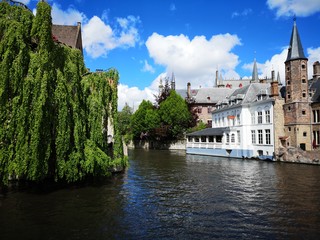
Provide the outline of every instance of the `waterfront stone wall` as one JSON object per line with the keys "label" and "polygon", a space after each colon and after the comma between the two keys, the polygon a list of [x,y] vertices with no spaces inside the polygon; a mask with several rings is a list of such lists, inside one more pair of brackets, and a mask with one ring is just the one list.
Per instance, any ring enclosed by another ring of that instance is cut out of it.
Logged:
{"label": "waterfront stone wall", "polygon": [[280,148],[279,151],[278,155],[276,155],[276,160],[278,161],[285,162],[298,163],[313,164],[320,165],[320,149],[319,149],[312,151],[303,151],[302,149],[293,147],[289,147],[287,148]]}
{"label": "waterfront stone wall", "polygon": [[185,150],[186,148],[186,140],[165,141],[148,140],[135,140],[137,141],[132,141],[128,146],[128,148],[137,149],[151,149],[170,150]]}

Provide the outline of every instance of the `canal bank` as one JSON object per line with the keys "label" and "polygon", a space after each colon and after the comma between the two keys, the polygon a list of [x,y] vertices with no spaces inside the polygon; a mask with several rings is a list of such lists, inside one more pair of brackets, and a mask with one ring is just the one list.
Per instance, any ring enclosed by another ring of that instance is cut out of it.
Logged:
{"label": "canal bank", "polygon": [[[219,149],[213,153],[212,152],[208,146],[211,145],[207,143],[202,145],[199,142],[196,148],[190,148],[192,149],[196,149],[196,151],[188,151],[187,147],[189,146],[187,140],[161,141],[151,140],[137,140],[132,142],[125,148],[134,149],[144,149],[167,150],[183,150],[190,154],[197,155],[204,155],[220,157],[224,157],[228,158],[231,157],[239,159],[243,159],[242,154],[238,157],[229,154],[226,149],[217,148]],[[273,161],[291,163],[311,164],[316,165],[320,165],[320,148],[312,151],[305,151],[299,148],[290,147],[284,148],[285,147],[280,147],[277,152],[274,156],[272,156]],[[246,158],[249,159],[260,160],[262,159],[256,158]]]}

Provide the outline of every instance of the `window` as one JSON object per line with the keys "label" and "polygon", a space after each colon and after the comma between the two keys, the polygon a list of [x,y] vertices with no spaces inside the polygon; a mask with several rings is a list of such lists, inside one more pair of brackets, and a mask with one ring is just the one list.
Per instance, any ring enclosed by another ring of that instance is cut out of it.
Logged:
{"label": "window", "polygon": [[199,142],[199,137],[195,137],[195,142]]}
{"label": "window", "polygon": [[197,110],[198,113],[202,113],[202,107],[198,107]]}
{"label": "window", "polygon": [[237,125],[240,125],[240,114],[237,114]]}
{"label": "window", "polygon": [[188,142],[192,142],[193,140],[194,139],[190,136],[188,136]]}
{"label": "window", "polygon": [[304,98],[306,97],[306,93],[304,91],[302,94],[303,99]]}
{"label": "window", "polygon": [[319,123],[320,121],[320,110],[313,110],[313,122],[315,123]]}
{"label": "window", "polygon": [[270,110],[266,110],[265,113],[266,119],[266,123],[270,123]]}
{"label": "window", "polygon": [[302,110],[302,115],[306,115],[306,110]]}
{"label": "window", "polygon": [[211,113],[212,111],[212,106],[208,106],[207,111],[207,113]]}
{"label": "window", "polygon": [[302,83],[306,83],[306,79],[302,79]]}
{"label": "window", "polygon": [[233,134],[235,133],[231,134],[231,142],[234,143],[235,141],[235,134]]}
{"label": "window", "polygon": [[266,144],[271,144],[271,138],[270,129],[266,129],[265,131],[266,137]]}
{"label": "window", "polygon": [[230,139],[229,134],[226,134],[226,142],[229,143]]}
{"label": "window", "polygon": [[288,107],[288,111],[291,111],[291,107],[289,105]]}
{"label": "window", "polygon": [[291,81],[289,79],[287,82],[287,85],[290,85],[291,83]]}
{"label": "window", "polygon": [[216,136],[216,141],[217,143],[221,143],[222,141],[222,136]]}
{"label": "window", "polygon": [[208,139],[209,142],[214,142],[214,137],[213,136],[209,136]]}
{"label": "window", "polygon": [[254,124],[255,124],[255,114],[253,111],[251,114],[251,123]]}
{"label": "window", "polygon": [[208,127],[212,127],[212,120],[207,120],[207,125]]}
{"label": "window", "polygon": [[240,143],[241,142],[241,138],[240,131],[237,131],[237,142]]}
{"label": "window", "polygon": [[288,131],[290,132],[291,131],[291,127],[288,127]]}
{"label": "window", "polygon": [[303,69],[307,68],[306,67],[303,63],[301,67],[303,68],[301,69]]}
{"label": "window", "polygon": [[205,144],[206,140],[206,136],[201,136],[201,142],[204,142]]}
{"label": "window", "polygon": [[256,144],[256,139],[255,130],[251,130],[252,142],[252,144]]}
{"label": "window", "polygon": [[307,132],[303,132],[303,137],[307,137]]}
{"label": "window", "polygon": [[263,144],[263,135],[262,130],[258,130],[258,144]]}
{"label": "window", "polygon": [[262,111],[259,111],[258,114],[258,124],[261,124],[262,122]]}
{"label": "window", "polygon": [[291,99],[291,95],[290,92],[288,92],[287,97],[289,99]]}

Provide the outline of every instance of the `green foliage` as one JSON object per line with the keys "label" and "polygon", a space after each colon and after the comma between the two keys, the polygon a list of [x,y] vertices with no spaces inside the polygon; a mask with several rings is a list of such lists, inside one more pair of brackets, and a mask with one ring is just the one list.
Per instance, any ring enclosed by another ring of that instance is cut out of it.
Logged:
{"label": "green foliage", "polygon": [[155,109],[154,108],[153,104],[149,101],[145,100],[143,100],[139,106],[139,107],[132,116],[131,120],[131,124],[132,134],[133,134],[135,138],[139,138],[141,134],[141,133],[145,133],[151,130],[148,120],[146,117],[148,109],[149,111],[153,109]]}
{"label": "green foliage", "polygon": [[[51,8],[46,2],[38,2],[36,18],[29,11],[20,7],[12,6],[5,2],[0,2],[0,153],[0,181],[7,185],[9,177],[24,179],[35,181],[41,181],[47,178],[72,182],[80,180],[88,176],[108,176],[113,168],[126,167],[127,159],[123,157],[122,140],[117,127],[117,86],[119,78],[117,70],[112,69],[103,73],[99,73],[82,76],[85,72],[85,68],[82,55],[80,51],[53,42],[52,37]],[[113,144],[107,142],[109,134],[113,136]]]}
{"label": "green foliage", "polygon": [[198,121],[200,122],[195,126],[191,128],[189,128],[187,129],[187,133],[189,133],[205,129],[206,127],[207,129],[207,125],[202,121]]}
{"label": "green foliage", "polygon": [[133,137],[131,133],[131,125],[130,125],[132,114],[133,116],[133,112],[132,107],[131,109],[127,103],[126,103],[122,110],[118,114],[118,119],[119,127],[118,127],[120,135],[122,135],[124,138],[125,143],[128,144]]}
{"label": "green foliage", "polygon": [[184,99],[180,96],[173,90],[172,90],[169,97],[164,101],[160,104],[159,110],[159,114],[163,123],[170,126],[169,132],[172,137],[177,137],[186,130],[190,121],[191,117],[191,116],[186,103]]}
{"label": "green foliage", "polygon": [[167,138],[176,139],[181,137],[188,127],[192,118],[188,108],[187,104],[184,99],[180,96],[173,90],[171,90],[169,96],[161,102],[159,108],[155,108],[150,101],[143,100],[138,109],[132,116],[131,121],[131,127],[132,133],[135,138],[140,138],[142,135],[147,133],[147,136],[153,138]]}

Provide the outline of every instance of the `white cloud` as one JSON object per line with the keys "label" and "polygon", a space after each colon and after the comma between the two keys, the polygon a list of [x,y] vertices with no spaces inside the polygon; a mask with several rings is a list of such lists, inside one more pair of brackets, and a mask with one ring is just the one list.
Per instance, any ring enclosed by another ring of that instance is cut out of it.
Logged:
{"label": "white cloud", "polygon": [[[271,58],[267,60],[263,63],[259,63],[257,58],[257,65],[259,76],[260,79],[268,77],[269,79],[271,76],[271,71],[274,70],[275,72],[275,77],[277,77],[277,73],[279,72],[281,81],[284,85],[285,79],[285,67],[284,63],[286,59],[288,50],[287,51],[287,47],[284,47],[281,53],[273,55]],[[252,63],[246,64],[243,65],[242,68],[252,71],[253,69],[253,61]],[[250,80],[252,76],[250,75]]]}
{"label": "white cloud", "polygon": [[65,11],[60,8],[60,6],[54,3],[52,7],[52,18],[54,24],[75,25],[78,22],[82,22],[82,28],[83,48],[89,56],[95,58],[103,56],[107,56],[108,52],[116,48],[125,48],[134,47],[136,43],[140,41],[139,32],[137,26],[140,22],[139,17],[129,16],[125,18],[116,18],[116,25],[112,26],[107,23],[108,19],[107,15],[108,11],[103,11],[101,18],[97,16],[94,16],[90,19],[87,18],[85,14],[71,7],[70,7]]}
{"label": "white cloud", "polygon": [[304,17],[309,16],[315,13],[320,11],[320,1],[318,0],[268,0],[267,3],[268,7],[272,10],[276,10],[276,13],[278,17],[285,16],[292,16],[294,15]]}
{"label": "white cloud", "polygon": [[313,65],[316,61],[320,61],[320,47],[316,48],[309,48],[307,49],[308,57],[308,78],[311,79],[313,74]]}
{"label": "white cloud", "polygon": [[240,40],[236,35],[226,34],[222,34],[213,36],[208,40],[203,36],[196,36],[191,40],[186,36],[182,34],[178,36],[163,36],[157,33],[153,33],[146,42],[146,44],[150,57],[153,58],[155,63],[165,66],[168,73],[174,72],[176,79],[176,88],[185,88],[188,81],[194,86],[200,86],[205,87],[214,85],[215,72],[217,68],[224,73],[228,73],[229,77],[239,78],[239,76],[233,71],[239,62],[238,60],[238,56],[231,52],[234,47],[241,44]]}
{"label": "white cloud", "polygon": [[[268,60],[263,63],[257,63],[258,70],[259,74],[259,78],[271,77],[271,71],[274,70],[277,78],[277,75],[278,71],[280,75],[280,79],[283,84],[285,83],[285,66],[284,62],[286,61],[287,55],[288,52],[287,47],[284,47],[281,53],[273,55],[270,60]],[[320,61],[320,47],[316,48],[309,48],[307,49],[308,57],[307,55],[308,61],[308,79],[311,79],[313,74],[313,63],[317,61]],[[244,64],[242,67],[245,69],[252,71],[253,67],[253,62],[248,64]]]}
{"label": "white cloud", "polygon": [[136,87],[130,87],[126,85],[122,84],[118,84],[118,110],[120,111],[122,110],[126,103],[131,107],[132,107],[134,111],[137,110],[137,109],[142,101],[143,100],[149,100],[153,103],[155,100],[154,94],[156,94],[157,90],[150,87],[146,88],[142,90]]}
{"label": "white cloud", "polygon": [[155,71],[155,69],[149,64],[147,60],[144,60],[144,65],[142,69],[143,72],[147,72],[154,73]]}
{"label": "white cloud", "polygon": [[236,11],[232,13],[231,17],[233,18],[241,16],[247,16],[252,13],[252,9],[248,8],[246,9],[245,9],[241,12]]}
{"label": "white cloud", "polygon": [[75,9],[71,7],[70,7],[65,11],[59,8],[61,7],[55,3],[53,3],[52,7],[52,11],[51,13],[53,21],[54,24],[65,25],[73,25],[77,23],[78,22],[83,22],[87,19],[84,13],[82,13]]}

